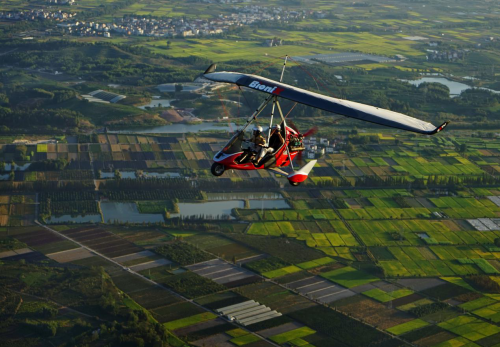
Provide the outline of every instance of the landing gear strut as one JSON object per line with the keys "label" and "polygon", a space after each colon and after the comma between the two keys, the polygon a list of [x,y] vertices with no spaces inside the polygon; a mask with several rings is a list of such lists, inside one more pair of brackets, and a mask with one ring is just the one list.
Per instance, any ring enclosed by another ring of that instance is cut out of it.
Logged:
{"label": "landing gear strut", "polygon": [[215,176],[220,176],[224,173],[225,169],[224,165],[223,165],[219,163],[213,163],[211,167],[211,173]]}
{"label": "landing gear strut", "polygon": [[293,186],[297,186],[301,183],[299,182],[295,182],[289,181],[289,183]]}

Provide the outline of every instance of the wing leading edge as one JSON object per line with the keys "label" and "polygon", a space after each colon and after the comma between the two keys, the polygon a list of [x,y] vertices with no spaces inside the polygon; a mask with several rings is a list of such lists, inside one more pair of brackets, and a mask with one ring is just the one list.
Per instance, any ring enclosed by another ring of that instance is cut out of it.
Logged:
{"label": "wing leading edge", "polygon": [[255,75],[231,72],[215,72],[215,65],[213,64],[204,72],[204,77],[212,81],[231,83],[253,89],[309,106],[337,114],[373,123],[404,130],[428,135],[432,135],[442,131],[449,123],[448,121],[437,127],[430,123],[403,114],[380,108],[359,103],[331,97],[309,91]]}

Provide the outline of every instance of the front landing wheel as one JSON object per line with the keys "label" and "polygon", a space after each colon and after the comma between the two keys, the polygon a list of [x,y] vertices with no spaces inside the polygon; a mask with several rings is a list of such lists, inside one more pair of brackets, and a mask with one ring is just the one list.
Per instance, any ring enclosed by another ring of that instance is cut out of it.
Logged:
{"label": "front landing wheel", "polygon": [[224,165],[223,165],[219,163],[213,163],[211,167],[211,173],[215,176],[220,176],[224,173],[225,169]]}
{"label": "front landing wheel", "polygon": [[289,183],[293,186],[297,186],[301,183],[299,182],[295,182],[289,181]]}

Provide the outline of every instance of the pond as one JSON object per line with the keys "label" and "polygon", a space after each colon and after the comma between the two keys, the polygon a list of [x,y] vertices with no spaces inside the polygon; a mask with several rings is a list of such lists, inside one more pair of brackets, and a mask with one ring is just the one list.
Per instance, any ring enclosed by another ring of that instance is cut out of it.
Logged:
{"label": "pond", "polygon": [[[14,171],[23,171],[27,170],[27,168],[32,164],[30,163],[26,163],[22,165],[14,164]],[[8,163],[5,163],[5,167],[4,171],[11,171],[12,169],[12,164]]]}
{"label": "pond", "polygon": [[207,200],[233,200],[256,199],[283,199],[283,197],[280,193],[268,192],[264,192],[242,193],[226,193],[207,193]]}
{"label": "pond", "polygon": [[143,178],[178,178],[182,176],[178,173],[174,172],[143,172]]}
{"label": "pond", "polygon": [[163,222],[164,218],[162,214],[142,214],[140,213],[136,204],[132,202],[102,202],[100,204],[104,222],[107,223],[113,223],[115,220],[123,223],[127,222],[131,223],[156,222]]}
{"label": "pond", "polygon": [[209,85],[210,84],[190,83],[169,83],[165,84],[157,85],[157,89],[161,92],[175,92],[176,88],[174,87],[178,84],[182,84],[182,91],[185,92],[191,92],[199,90]]}
{"label": "pond", "polygon": [[290,209],[290,207],[287,202],[283,199],[279,200],[249,200],[250,209]]}
{"label": "pond", "polygon": [[154,99],[148,104],[139,106],[138,108],[145,110],[147,106],[148,107],[152,108],[155,107],[169,107],[171,106],[170,102],[174,100],[170,99],[171,100],[166,99]]}
{"label": "pond", "polygon": [[75,216],[67,215],[63,215],[61,216],[57,216],[59,217],[52,216],[44,221],[48,224],[69,223],[98,223],[102,222],[101,215],[87,215],[83,216],[81,215]]}
{"label": "pond", "polygon": [[237,126],[233,123],[230,124],[226,123],[203,122],[196,124],[173,124],[160,126],[150,127],[139,127],[131,129],[124,130],[112,130],[108,133],[173,133],[195,133],[203,131],[233,131],[237,129]]}
{"label": "pond", "polygon": [[[171,219],[180,216],[185,217],[198,216],[202,215],[206,216],[210,216],[215,219],[217,218],[222,219],[223,215],[230,216],[231,212],[233,208],[244,208],[244,201],[240,200],[236,200],[232,201],[220,201],[197,203],[178,203],[180,213],[176,214],[170,214]],[[230,217],[230,219],[234,219],[234,217]]]}
{"label": "pond", "polygon": [[[142,178],[148,179],[149,178],[178,178],[182,176],[178,173],[174,172],[143,172]],[[122,178],[134,179],[138,178],[135,171],[120,171]],[[114,172],[102,172],[101,170],[100,178],[105,179],[114,178]]]}
{"label": "pond", "polygon": [[[236,208],[241,209],[245,208],[245,200],[227,200],[225,201],[213,201],[197,203],[178,203],[180,213],[176,214],[170,214],[171,219],[180,216],[185,217],[198,216],[202,215],[206,216],[210,216],[215,219],[226,219],[222,216],[230,216],[232,209]],[[249,200],[250,209],[289,209],[290,207],[284,199],[257,200]],[[229,217],[229,219],[234,219],[234,217]]]}
{"label": "pond", "polygon": [[[454,81],[441,77],[424,77],[417,80],[401,80],[407,82],[413,85],[418,86],[423,83],[427,82],[428,83],[439,83],[447,86],[450,90],[450,97],[456,97],[466,90],[474,88],[466,84]],[[478,88],[481,89],[490,91],[494,93],[500,93],[500,91],[496,91],[491,89],[483,88]]]}
{"label": "pond", "polygon": [[417,237],[418,236],[422,239],[429,239],[430,237],[427,233],[423,232],[419,233],[417,233]]}
{"label": "pond", "polygon": [[[122,179],[123,178],[135,179],[136,177],[135,171],[120,171]],[[102,172],[101,170],[100,174],[100,178],[105,179],[114,178],[115,176],[114,172]]]}

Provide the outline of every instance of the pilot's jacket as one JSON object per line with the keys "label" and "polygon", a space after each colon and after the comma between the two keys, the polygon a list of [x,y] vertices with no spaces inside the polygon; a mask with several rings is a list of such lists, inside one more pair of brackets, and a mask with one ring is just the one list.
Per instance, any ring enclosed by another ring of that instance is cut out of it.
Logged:
{"label": "pilot's jacket", "polygon": [[263,146],[267,143],[262,135],[254,135],[253,137],[252,135],[251,142],[252,142],[256,145],[261,146]]}

